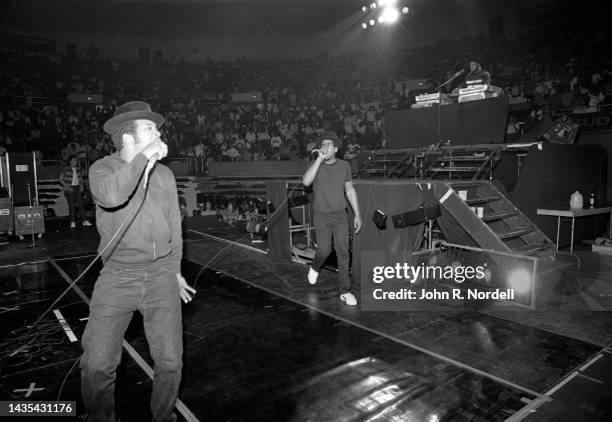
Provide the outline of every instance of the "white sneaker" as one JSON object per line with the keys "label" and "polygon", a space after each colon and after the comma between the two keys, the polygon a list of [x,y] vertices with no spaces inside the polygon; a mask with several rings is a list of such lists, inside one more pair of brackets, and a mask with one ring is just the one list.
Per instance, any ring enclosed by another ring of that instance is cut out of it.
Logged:
{"label": "white sneaker", "polygon": [[84,220],[82,224],[84,226],[92,226],[92,225],[88,220]]}
{"label": "white sneaker", "polygon": [[75,222],[71,222],[70,227],[71,228],[73,229],[76,228],[76,224]]}
{"label": "white sneaker", "polygon": [[353,306],[357,305],[357,301],[355,297],[352,293],[348,292],[340,295],[340,299],[348,305]]}
{"label": "white sneaker", "polygon": [[318,277],[319,273],[315,271],[312,267],[309,268],[308,277],[308,282],[312,285],[316,284]]}

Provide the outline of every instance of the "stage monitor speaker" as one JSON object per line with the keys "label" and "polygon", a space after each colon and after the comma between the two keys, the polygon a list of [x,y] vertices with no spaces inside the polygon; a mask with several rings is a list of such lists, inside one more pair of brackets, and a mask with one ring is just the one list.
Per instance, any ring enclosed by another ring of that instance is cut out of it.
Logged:
{"label": "stage monitor speaker", "polygon": [[373,216],[372,220],[375,224],[379,230],[385,230],[386,228],[387,219],[387,215],[382,211],[378,209],[376,209]]}
{"label": "stage monitor speaker", "polygon": [[25,206],[23,207],[14,207],[14,217],[15,235],[23,235],[44,233],[45,231],[43,208],[42,206],[32,206],[34,207]]}
{"label": "stage monitor speaker", "polygon": [[573,144],[576,138],[579,126],[579,125],[566,116],[563,116],[553,122],[553,125],[541,135],[544,139],[552,143],[567,144]]}
{"label": "stage monitor speaker", "polygon": [[421,206],[415,210],[398,214],[391,217],[395,228],[397,229],[424,223],[429,220],[434,220],[442,215],[439,204],[437,204],[432,206],[426,207]]}
{"label": "stage monitor speaker", "polygon": [[0,233],[4,233],[13,230],[13,213],[12,206],[10,198],[0,198]]}
{"label": "stage monitor speaker", "polygon": [[36,203],[37,198],[36,162],[34,153],[7,153],[8,157],[10,182],[12,186],[12,194],[13,204],[17,206],[24,206]]}

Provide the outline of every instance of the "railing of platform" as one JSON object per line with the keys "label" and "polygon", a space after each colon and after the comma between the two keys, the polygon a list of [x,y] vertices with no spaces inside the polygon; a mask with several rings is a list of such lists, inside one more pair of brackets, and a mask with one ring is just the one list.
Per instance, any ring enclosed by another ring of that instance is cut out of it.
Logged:
{"label": "railing of platform", "polygon": [[64,164],[65,164],[63,160],[40,160],[41,167],[42,166],[48,167],[51,166],[64,166]]}
{"label": "railing of platform", "polygon": [[[182,164],[186,166],[193,175],[202,175],[207,173],[207,163],[205,157],[168,157],[164,160],[170,164],[175,163]],[[44,160],[40,160],[38,165],[45,167],[53,167],[57,166],[62,167],[68,164],[64,160],[58,159],[48,159]],[[88,171],[88,169],[91,164],[91,160],[81,160],[80,163],[84,170],[84,171]]]}
{"label": "railing of platform", "polygon": [[189,157],[168,157],[164,160],[170,164],[173,163],[177,163],[186,165],[190,173],[196,175],[202,175],[207,173],[207,163],[205,157],[187,156]]}

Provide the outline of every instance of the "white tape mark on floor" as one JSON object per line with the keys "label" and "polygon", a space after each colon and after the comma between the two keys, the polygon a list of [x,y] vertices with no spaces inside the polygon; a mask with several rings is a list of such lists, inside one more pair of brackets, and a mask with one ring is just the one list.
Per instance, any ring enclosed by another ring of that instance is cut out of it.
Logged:
{"label": "white tape mark on floor", "polygon": [[63,329],[71,342],[76,342],[77,338],[67,322],[64,318],[60,311],[57,309],[53,310],[53,311]]}
{"label": "white tape mark on floor", "polygon": [[601,358],[604,356],[601,353],[597,355],[592,359],[579,368],[579,371],[583,371],[585,370]]}

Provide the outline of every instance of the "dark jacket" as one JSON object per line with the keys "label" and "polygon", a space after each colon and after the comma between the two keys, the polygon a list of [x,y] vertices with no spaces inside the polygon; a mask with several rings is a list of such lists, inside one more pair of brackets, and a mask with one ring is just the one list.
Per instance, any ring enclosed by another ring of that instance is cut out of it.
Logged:
{"label": "dark jacket", "polygon": [[471,72],[470,72],[466,75],[465,80],[466,85],[471,81],[480,81],[479,84],[490,84],[491,82],[491,77],[489,72],[481,69]]}
{"label": "dark jacket", "polygon": [[142,176],[148,160],[140,153],[130,162],[125,162],[117,153],[96,161],[90,168],[89,175],[90,189],[96,204],[96,223],[101,238],[99,253],[104,248],[118,231],[120,232],[109,247],[102,253],[102,259],[106,266],[119,267],[150,263],[163,259],[170,266],[169,270],[180,273],[180,264],[182,257],[182,239],[180,214],[176,184],[173,174],[166,166],[157,163],[150,174],[147,190],[143,189]]}

